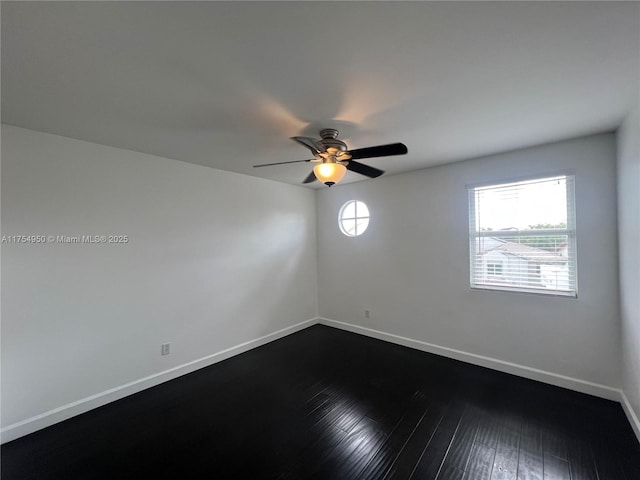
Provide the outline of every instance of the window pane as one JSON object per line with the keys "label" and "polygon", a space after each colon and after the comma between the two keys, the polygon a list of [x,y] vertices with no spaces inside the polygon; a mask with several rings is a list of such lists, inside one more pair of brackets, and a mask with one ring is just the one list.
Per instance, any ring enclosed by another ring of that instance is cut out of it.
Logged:
{"label": "window pane", "polygon": [[355,208],[356,202],[354,201],[350,201],[343,207],[342,214],[342,218],[355,218],[356,214],[355,213]]}
{"label": "window pane", "polygon": [[555,177],[537,181],[506,184],[490,187],[475,188],[476,202],[476,231],[520,230],[534,228],[550,228],[567,227],[567,196],[566,177]]}
{"label": "window pane", "polygon": [[369,218],[360,218],[356,220],[357,225],[356,228],[357,234],[361,234],[362,233],[367,229],[369,222]]}
{"label": "window pane", "polygon": [[355,236],[356,234],[356,220],[354,219],[345,219],[343,220],[342,221],[342,228],[344,233],[351,236]]}
{"label": "window pane", "polygon": [[366,204],[362,202],[358,201],[355,203],[357,204],[356,208],[357,212],[357,217],[369,217],[369,210]]}

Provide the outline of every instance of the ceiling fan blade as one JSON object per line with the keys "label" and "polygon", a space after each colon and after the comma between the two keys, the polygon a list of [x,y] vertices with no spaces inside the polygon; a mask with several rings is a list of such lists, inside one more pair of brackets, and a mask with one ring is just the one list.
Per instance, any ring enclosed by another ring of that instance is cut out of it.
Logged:
{"label": "ceiling fan blade", "polygon": [[271,163],[254,165],[253,167],[256,168],[260,167],[278,165],[296,163],[306,162],[310,162],[313,160],[311,159],[306,159],[308,160],[304,160],[288,161]]}
{"label": "ceiling fan blade", "polygon": [[383,145],[364,148],[349,151],[352,159],[358,159],[380,157],[406,154],[408,151],[407,147],[401,143],[395,143],[393,144]]}
{"label": "ceiling fan blade", "polygon": [[318,145],[314,139],[307,137],[301,137],[297,136],[295,137],[291,137],[291,139],[304,146],[310,150],[314,155],[321,153],[326,152],[326,149],[321,145],[323,144]]}
{"label": "ceiling fan blade", "polygon": [[374,178],[378,177],[384,173],[384,171],[352,160],[349,160],[346,167],[347,169],[355,172],[369,177]]}
{"label": "ceiling fan blade", "polygon": [[314,172],[312,171],[305,179],[302,183],[304,184],[311,183],[317,179]]}

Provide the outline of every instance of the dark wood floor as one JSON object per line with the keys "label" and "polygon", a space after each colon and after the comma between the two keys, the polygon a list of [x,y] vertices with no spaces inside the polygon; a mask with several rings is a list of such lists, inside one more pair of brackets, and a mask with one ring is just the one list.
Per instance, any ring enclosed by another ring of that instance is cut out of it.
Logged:
{"label": "dark wood floor", "polygon": [[148,479],[300,479],[629,480],[640,480],[640,447],[618,404],[322,326],[315,326],[278,341],[95,410],[2,446],[2,480]]}

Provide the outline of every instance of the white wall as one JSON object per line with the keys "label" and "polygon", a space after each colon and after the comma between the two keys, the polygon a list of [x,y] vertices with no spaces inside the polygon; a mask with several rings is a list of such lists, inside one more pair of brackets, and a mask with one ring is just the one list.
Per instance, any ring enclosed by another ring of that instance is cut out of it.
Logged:
{"label": "white wall", "polygon": [[[616,205],[616,145],[614,134],[603,134],[362,182],[342,185],[318,191],[319,313],[322,317],[478,355],[616,388],[620,386],[620,358]],[[576,175],[577,233],[579,297],[575,299],[516,293],[471,290],[469,286],[468,213],[466,185],[534,175],[552,174],[569,169]],[[341,234],[337,225],[337,215],[342,203],[352,199],[366,201],[371,213],[370,227],[361,237],[349,238]],[[364,319],[364,309],[371,310],[371,319]]]}
{"label": "white wall", "polygon": [[[110,147],[50,135],[4,125],[2,129],[2,235],[129,235],[128,244],[2,244],[2,423],[4,427],[104,391],[155,374],[316,317],[317,289],[315,192],[301,188]],[[160,356],[160,344],[171,341],[171,355]]]}
{"label": "white wall", "polygon": [[637,106],[625,120],[618,132],[618,208],[619,230],[620,288],[622,331],[622,351],[623,389],[636,415],[640,418],[640,131],[639,110]]}

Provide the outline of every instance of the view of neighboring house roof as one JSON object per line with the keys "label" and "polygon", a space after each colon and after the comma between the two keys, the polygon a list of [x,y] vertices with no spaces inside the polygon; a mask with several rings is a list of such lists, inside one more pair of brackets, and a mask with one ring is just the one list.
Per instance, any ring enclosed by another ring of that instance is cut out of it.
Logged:
{"label": "view of neighboring house roof", "polygon": [[[493,240],[491,247],[481,252],[482,255],[492,252],[498,252],[523,258],[531,262],[542,263],[566,263],[567,258],[550,251],[519,243],[512,242],[493,237],[489,237]],[[494,243],[498,241],[498,245]]]}

